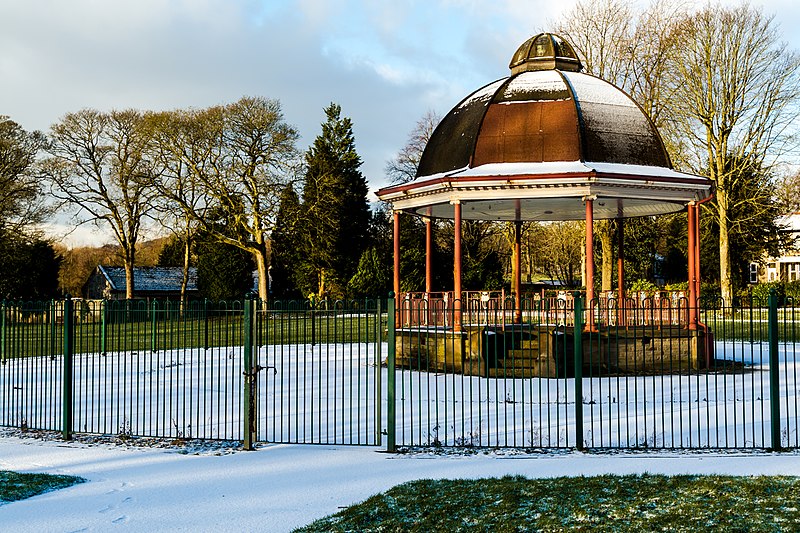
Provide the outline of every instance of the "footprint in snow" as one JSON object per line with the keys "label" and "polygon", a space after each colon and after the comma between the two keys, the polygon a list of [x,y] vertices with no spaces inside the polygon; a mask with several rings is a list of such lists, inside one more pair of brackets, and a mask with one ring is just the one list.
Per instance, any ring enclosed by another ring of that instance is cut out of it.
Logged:
{"label": "footprint in snow", "polygon": [[128,521],[128,517],[125,515],[123,515],[119,517],[112,521],[112,523],[117,524],[124,523]]}

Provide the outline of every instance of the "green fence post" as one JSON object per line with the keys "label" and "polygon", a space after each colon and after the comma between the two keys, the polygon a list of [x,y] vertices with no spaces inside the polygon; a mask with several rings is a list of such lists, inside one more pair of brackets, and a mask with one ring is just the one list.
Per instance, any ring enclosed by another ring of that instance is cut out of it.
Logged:
{"label": "green fence post", "polygon": [[311,321],[311,347],[315,346],[316,342],[315,314],[314,309],[315,311],[315,304],[313,299],[309,301]]}
{"label": "green fence post", "polygon": [[243,322],[244,332],[244,352],[243,356],[244,372],[244,423],[243,448],[246,450],[254,450],[253,446],[255,431],[255,416],[256,408],[255,397],[256,379],[257,371],[254,367],[254,322],[255,316],[254,309],[255,301],[249,294],[244,301],[244,318]]}
{"label": "green fence post", "polygon": [[375,444],[379,447],[382,443],[382,397],[381,344],[381,331],[382,317],[381,300],[377,297],[376,302],[374,339],[375,364],[376,371],[375,376]]}
{"label": "green fence post", "polygon": [[204,297],[203,308],[204,335],[204,350],[208,351],[209,345],[209,328],[208,305],[208,299]]}
{"label": "green fence post", "polygon": [[583,301],[580,293],[576,292],[573,299],[574,305],[574,328],[573,332],[574,378],[575,414],[576,446],[577,450],[584,450],[583,433],[583,411],[582,374],[583,354],[582,341],[583,319]]}
{"label": "green fence post", "polygon": [[64,302],[63,315],[63,333],[62,333],[63,345],[62,392],[63,390],[62,403],[62,436],[64,440],[70,440],[72,435],[73,414],[72,389],[74,341],[74,336],[75,332],[74,327],[74,304],[70,296],[66,295]]}
{"label": "green fence post", "polygon": [[6,302],[4,299],[0,304],[0,360],[5,364],[6,356]]}
{"label": "green fence post", "polygon": [[152,302],[151,315],[151,353],[156,353],[156,318],[157,302],[154,298]]}
{"label": "green fence post", "polygon": [[395,331],[395,297],[394,293],[390,293],[387,305],[387,410],[387,452],[396,452],[396,409],[395,400],[396,396],[395,363],[396,354]]}
{"label": "green fence post", "polygon": [[772,450],[780,450],[781,446],[780,394],[779,381],[778,354],[778,304],[776,291],[770,288],[769,297],[768,324],[769,352],[770,405],[771,423],[771,445]]}
{"label": "green fence post", "polygon": [[100,337],[101,345],[101,354],[106,356],[107,350],[107,302],[104,298],[100,303],[101,307],[101,339]]}
{"label": "green fence post", "polygon": [[56,340],[57,338],[57,316],[56,301],[52,299],[49,304],[49,310],[48,308],[50,329],[49,332],[49,355],[53,356],[57,356],[57,349],[58,345]]}

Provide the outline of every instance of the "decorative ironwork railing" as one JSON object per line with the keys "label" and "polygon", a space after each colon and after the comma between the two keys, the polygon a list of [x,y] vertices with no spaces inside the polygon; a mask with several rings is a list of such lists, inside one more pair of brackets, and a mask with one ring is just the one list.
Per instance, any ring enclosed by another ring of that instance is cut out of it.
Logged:
{"label": "decorative ironwork railing", "polygon": [[[452,327],[456,321],[455,313],[459,313],[463,325],[497,324],[523,322],[539,324],[572,325],[571,318],[575,295],[585,296],[581,291],[545,291],[523,294],[518,305],[513,294],[502,291],[463,291],[459,307],[452,291],[440,292],[406,292],[398,295],[397,302],[398,327]],[[602,293],[590,303],[595,321],[615,326],[689,326],[688,299],[685,291],[669,291],[628,293],[621,302],[615,290]]]}

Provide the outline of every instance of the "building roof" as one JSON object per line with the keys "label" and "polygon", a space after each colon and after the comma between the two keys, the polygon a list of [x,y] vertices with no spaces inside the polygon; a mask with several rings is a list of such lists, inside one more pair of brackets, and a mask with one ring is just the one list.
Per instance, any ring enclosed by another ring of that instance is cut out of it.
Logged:
{"label": "building roof", "polygon": [[[183,272],[182,267],[134,267],[134,284],[135,292],[179,292],[181,287]],[[108,282],[112,291],[126,291],[125,267],[116,267],[99,265],[98,270]],[[197,291],[197,271],[196,267],[190,267],[187,291]]]}

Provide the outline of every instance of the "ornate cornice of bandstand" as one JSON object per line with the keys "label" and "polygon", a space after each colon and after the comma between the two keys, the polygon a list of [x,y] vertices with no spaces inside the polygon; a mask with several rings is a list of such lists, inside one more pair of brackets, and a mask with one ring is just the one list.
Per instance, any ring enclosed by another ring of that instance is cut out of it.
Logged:
{"label": "ornate cornice of bandstand", "polygon": [[[654,215],[680,211],[688,202],[704,200],[713,193],[712,182],[706,178],[678,172],[666,168],[605,164],[594,168],[585,163],[576,162],[560,165],[564,171],[512,174],[513,170],[522,170],[521,166],[493,165],[491,169],[478,167],[420,179],[405,184],[384,188],[376,193],[380,199],[391,203],[394,209],[419,214],[428,213],[427,208],[432,208],[432,215],[439,218],[452,218],[446,205],[455,200],[471,204],[474,208],[465,213],[466,218],[494,220],[568,220],[581,218],[583,198],[596,196],[597,219]],[[522,213],[509,203],[523,201]],[[615,208],[603,209],[607,202],[613,203]],[[555,209],[545,209],[546,204],[551,204]],[[549,164],[546,169],[552,169],[555,165]]]}

